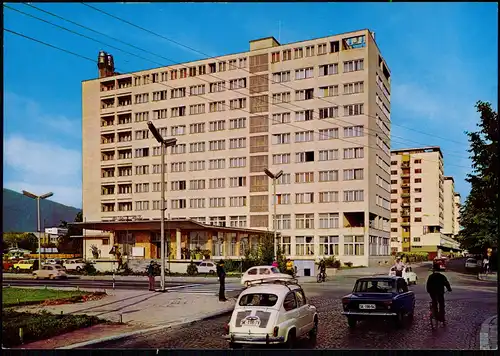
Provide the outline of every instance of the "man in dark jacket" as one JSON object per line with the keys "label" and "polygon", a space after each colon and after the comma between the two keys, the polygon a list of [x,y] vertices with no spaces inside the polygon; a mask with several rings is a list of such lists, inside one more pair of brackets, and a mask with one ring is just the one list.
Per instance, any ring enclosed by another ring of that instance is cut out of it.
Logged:
{"label": "man in dark jacket", "polygon": [[220,287],[219,290],[219,301],[225,301],[227,300],[225,296],[225,280],[226,274],[224,266],[224,261],[220,260],[218,265],[217,266],[217,274],[219,278]]}
{"label": "man in dark jacket", "polygon": [[448,280],[443,274],[439,273],[440,268],[439,264],[435,263],[433,265],[433,273],[428,277],[426,287],[427,292],[430,296],[433,304],[434,312],[438,319],[443,322],[445,321],[445,302],[444,298],[445,288],[450,292],[452,291],[450,284]]}
{"label": "man in dark jacket", "polygon": [[149,291],[155,291],[155,268],[154,261],[152,260],[149,265],[147,269],[148,278],[149,280]]}

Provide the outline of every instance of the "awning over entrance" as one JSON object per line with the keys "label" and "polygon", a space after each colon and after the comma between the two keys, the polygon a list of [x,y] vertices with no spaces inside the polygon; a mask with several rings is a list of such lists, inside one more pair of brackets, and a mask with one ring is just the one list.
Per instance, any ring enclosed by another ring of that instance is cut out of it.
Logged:
{"label": "awning over entrance", "polygon": [[441,249],[444,252],[461,252],[462,250],[463,249],[448,247],[450,246],[437,246],[437,249]]}

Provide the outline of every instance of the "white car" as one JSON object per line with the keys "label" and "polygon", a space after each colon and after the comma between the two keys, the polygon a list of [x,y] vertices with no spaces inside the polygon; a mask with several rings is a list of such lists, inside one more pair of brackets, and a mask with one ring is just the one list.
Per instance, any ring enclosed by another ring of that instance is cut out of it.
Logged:
{"label": "white car", "polygon": [[271,266],[256,266],[248,269],[243,275],[241,279],[241,285],[247,286],[253,281],[259,280],[270,277],[275,278],[279,278],[287,280],[293,279],[293,277],[287,274],[281,273],[277,267]]}
{"label": "white car", "polygon": [[217,267],[215,263],[211,262],[201,262],[197,267],[198,273],[203,274],[215,274],[217,270]]}
{"label": "white car", "polygon": [[481,266],[481,265],[477,260],[472,258],[468,258],[465,263],[465,268],[468,269],[475,269]]}
{"label": "white car", "polygon": [[[414,272],[410,266],[405,266],[403,269],[402,278],[404,278],[408,285],[415,284],[416,286],[418,278],[416,273]],[[389,275],[390,276],[396,276],[396,271],[394,266],[390,268]]]}
{"label": "white car", "polygon": [[42,268],[33,272],[33,278],[36,279],[46,279],[46,278],[50,279],[67,278],[67,276],[62,267],[63,266],[57,265],[43,265]]}
{"label": "white car", "polygon": [[244,345],[259,345],[282,344],[293,347],[295,340],[306,335],[315,341],[318,330],[318,314],[315,306],[308,304],[304,292],[295,279],[269,279],[261,284],[255,282],[241,293],[236,304],[230,320],[226,327],[226,334],[224,338],[229,341],[229,346],[233,349],[240,348]]}
{"label": "white car", "polygon": [[68,271],[72,271],[81,272],[85,267],[85,262],[82,260],[66,260],[64,264],[64,269],[66,269]]}

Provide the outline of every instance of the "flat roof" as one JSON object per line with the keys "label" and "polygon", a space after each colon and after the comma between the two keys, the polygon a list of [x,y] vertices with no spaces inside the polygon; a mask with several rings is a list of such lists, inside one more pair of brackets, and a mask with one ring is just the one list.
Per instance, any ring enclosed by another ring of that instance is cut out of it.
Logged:
{"label": "flat roof", "polygon": [[[72,225],[78,227],[91,230],[115,231],[118,230],[130,230],[134,231],[141,230],[160,230],[161,221],[155,219],[151,220],[147,219],[143,219],[139,220],[104,221],[92,221],[68,223],[68,225]],[[268,231],[255,229],[231,227],[226,227],[215,225],[204,224],[191,219],[165,219],[165,230],[180,229],[198,229],[235,232],[251,233],[263,235],[268,233]],[[91,234],[83,237],[87,237],[96,236],[96,234]]]}
{"label": "flat roof", "polygon": [[444,176],[444,180],[450,180],[454,182],[454,178],[451,176]]}
{"label": "flat roof", "polygon": [[422,153],[435,152],[439,152],[441,156],[443,156],[441,150],[439,146],[428,146],[424,147],[416,148],[411,148],[395,149],[391,150],[391,154],[396,154],[408,152],[411,153]]}

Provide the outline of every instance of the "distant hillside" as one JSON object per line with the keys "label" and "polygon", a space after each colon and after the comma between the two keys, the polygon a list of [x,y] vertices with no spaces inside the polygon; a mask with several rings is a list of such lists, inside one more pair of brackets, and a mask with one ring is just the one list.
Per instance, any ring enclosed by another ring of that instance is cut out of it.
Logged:
{"label": "distant hillside", "polygon": [[[37,232],[37,213],[36,200],[27,197],[17,192],[3,188],[3,232]],[[40,203],[41,219],[40,218],[42,231],[46,227],[54,227],[59,225],[61,220],[69,222],[73,222],[77,214],[81,209],[67,206],[48,200],[42,200]]]}

